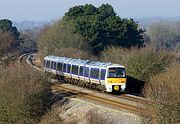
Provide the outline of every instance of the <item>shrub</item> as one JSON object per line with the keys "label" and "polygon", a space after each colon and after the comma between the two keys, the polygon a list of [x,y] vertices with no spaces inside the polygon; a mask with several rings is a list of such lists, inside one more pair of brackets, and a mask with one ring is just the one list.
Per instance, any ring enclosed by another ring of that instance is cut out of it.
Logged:
{"label": "shrub", "polygon": [[180,109],[180,75],[179,77],[180,71],[180,64],[175,64],[177,65],[172,66],[165,72],[152,77],[149,82],[145,85],[144,94],[147,97],[154,101],[152,104],[152,102],[148,104],[148,109],[152,111],[151,115],[154,115],[148,120],[161,124],[176,124],[180,123],[180,113],[179,115]]}
{"label": "shrub", "polygon": [[47,111],[48,107],[48,103],[50,99],[51,95],[50,91],[46,82],[47,81],[44,75],[38,72],[24,66],[23,67],[18,65],[12,65],[5,68],[0,69],[0,119],[0,123],[15,123],[20,124],[29,123],[33,123],[37,122],[40,117]]}
{"label": "shrub", "polygon": [[157,51],[151,47],[147,47],[140,49],[136,48],[128,49],[124,49],[116,47],[111,47],[102,52],[102,55],[101,60],[104,61],[112,62],[121,64],[125,66],[127,70],[128,75],[141,80],[148,81],[151,76],[159,73],[164,71],[171,63],[175,62],[175,55],[173,52],[162,50]]}
{"label": "shrub", "polygon": [[171,63],[175,62],[175,54],[171,52],[163,50],[156,51],[155,49],[151,48],[144,48],[135,52],[127,59],[126,64],[127,70],[129,75],[142,80],[147,81],[148,81],[151,76],[163,72]]}

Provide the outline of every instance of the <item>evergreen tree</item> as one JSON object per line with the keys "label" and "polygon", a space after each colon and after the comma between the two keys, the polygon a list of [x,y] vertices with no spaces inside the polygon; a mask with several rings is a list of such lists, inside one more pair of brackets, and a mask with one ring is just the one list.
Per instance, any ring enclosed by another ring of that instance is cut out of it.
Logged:
{"label": "evergreen tree", "polygon": [[88,43],[91,47],[92,51],[95,53],[97,53],[101,51],[106,47],[110,45],[117,45],[123,47],[129,48],[133,46],[142,47],[144,42],[142,34],[144,32],[142,29],[138,29],[138,24],[132,19],[121,19],[115,12],[112,6],[108,4],[103,4],[98,8],[95,7],[91,4],[86,4],[85,6],[81,5],[70,8],[68,12],[66,13],[64,18],[67,22],[72,21],[72,19],[75,24],[77,31],[87,39]]}

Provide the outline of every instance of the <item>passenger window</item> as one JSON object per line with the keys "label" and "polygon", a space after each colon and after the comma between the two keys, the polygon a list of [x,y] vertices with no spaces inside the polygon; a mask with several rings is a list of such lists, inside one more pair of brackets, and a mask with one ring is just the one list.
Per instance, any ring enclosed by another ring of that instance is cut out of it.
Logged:
{"label": "passenger window", "polygon": [[47,61],[47,68],[50,68],[50,61]]}
{"label": "passenger window", "polygon": [[52,60],[51,62],[51,69],[53,69],[53,66],[54,62]]}
{"label": "passenger window", "polygon": [[66,72],[66,64],[64,64],[63,67],[63,72]]}
{"label": "passenger window", "polygon": [[56,70],[56,62],[54,62],[53,69]]}
{"label": "passenger window", "polygon": [[70,73],[71,67],[71,65],[70,64],[66,65],[68,66],[67,69],[67,73]]}
{"label": "passenger window", "polygon": [[90,73],[91,76],[90,77],[95,79],[99,79],[99,69],[97,68],[91,68],[91,75]]}
{"label": "passenger window", "polygon": [[58,69],[58,71],[62,71],[62,63],[58,63],[57,71]]}
{"label": "passenger window", "polygon": [[101,80],[105,80],[106,69],[105,71],[105,69],[101,69]]}
{"label": "passenger window", "polygon": [[49,64],[49,61],[46,61],[46,66],[44,67],[48,68]]}
{"label": "passenger window", "polygon": [[88,77],[89,77],[89,67],[84,67],[85,71],[85,75],[83,76]]}
{"label": "passenger window", "polygon": [[72,74],[78,75],[78,66],[76,65],[72,65]]}
{"label": "passenger window", "polygon": [[83,76],[83,66],[80,66],[80,70],[79,75],[82,76]]}

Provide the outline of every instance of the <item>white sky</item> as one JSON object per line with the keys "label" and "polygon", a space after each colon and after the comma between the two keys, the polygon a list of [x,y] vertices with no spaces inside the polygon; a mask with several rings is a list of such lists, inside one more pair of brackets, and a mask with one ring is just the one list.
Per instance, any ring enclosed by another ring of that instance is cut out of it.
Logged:
{"label": "white sky", "polygon": [[137,17],[135,18],[148,17],[180,17],[180,0],[0,0],[0,19],[7,18],[16,21],[30,20],[39,21],[48,21],[55,20],[63,16],[65,12],[67,12],[69,8],[74,6],[77,5],[83,4],[90,3],[97,7],[101,5],[103,3],[107,3],[113,6],[115,10],[120,17],[132,18]]}

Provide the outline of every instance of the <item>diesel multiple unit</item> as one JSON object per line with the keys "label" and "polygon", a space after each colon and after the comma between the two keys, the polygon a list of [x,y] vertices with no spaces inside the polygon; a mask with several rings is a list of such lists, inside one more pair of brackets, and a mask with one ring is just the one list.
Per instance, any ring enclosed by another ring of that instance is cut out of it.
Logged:
{"label": "diesel multiple unit", "polygon": [[126,87],[126,74],[125,67],[119,64],[115,64],[103,62],[99,62],[86,60],[76,59],[62,57],[54,56],[46,56],[44,59],[44,69],[45,73],[50,73],[54,75],[60,76],[66,79],[69,79],[73,81],[77,81],[87,83],[93,84],[97,84],[104,87],[107,92],[120,91],[124,91]]}

